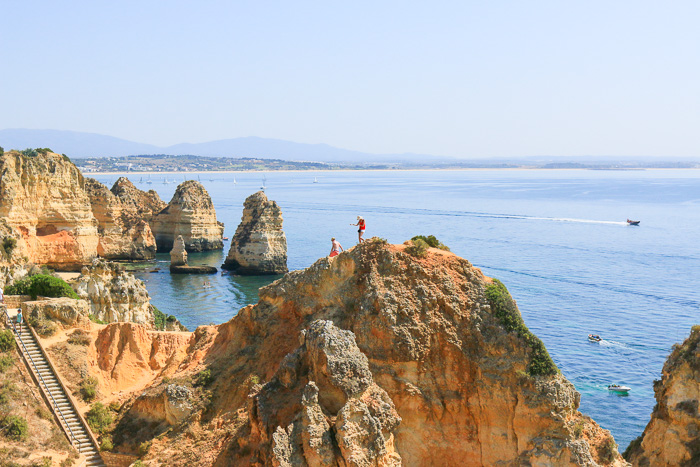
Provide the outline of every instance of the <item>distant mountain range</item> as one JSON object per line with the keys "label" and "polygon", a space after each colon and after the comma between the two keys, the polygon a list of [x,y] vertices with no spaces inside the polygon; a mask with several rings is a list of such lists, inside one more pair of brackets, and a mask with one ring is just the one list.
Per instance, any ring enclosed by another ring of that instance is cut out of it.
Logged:
{"label": "distant mountain range", "polygon": [[142,143],[138,143],[105,135],[90,133],[56,130],[5,129],[0,131],[0,146],[6,149],[19,149],[45,147],[75,158],[162,154],[173,155],[190,155],[216,157],[250,157],[299,161],[340,162],[366,163],[377,162],[387,163],[396,162],[407,162],[434,163],[454,161],[454,158],[415,154],[372,154],[338,148],[325,144],[307,144],[275,139],[252,137],[235,138],[201,143],[183,143],[165,147]]}

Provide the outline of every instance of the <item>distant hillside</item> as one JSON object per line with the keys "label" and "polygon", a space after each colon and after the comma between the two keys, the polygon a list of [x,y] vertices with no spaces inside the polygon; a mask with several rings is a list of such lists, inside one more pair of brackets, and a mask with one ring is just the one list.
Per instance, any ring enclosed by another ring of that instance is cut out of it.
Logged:
{"label": "distant hillside", "polygon": [[373,154],[337,148],[324,144],[309,144],[255,137],[236,138],[202,143],[183,143],[167,147],[161,147],[143,143],[139,143],[104,135],[79,132],[51,130],[6,129],[0,131],[0,145],[6,149],[23,149],[29,147],[47,147],[59,153],[78,158],[159,154],[207,156],[212,157],[249,157],[269,159],[281,159],[298,161],[341,162],[366,163],[373,162],[429,162],[452,161],[452,158],[413,154]]}

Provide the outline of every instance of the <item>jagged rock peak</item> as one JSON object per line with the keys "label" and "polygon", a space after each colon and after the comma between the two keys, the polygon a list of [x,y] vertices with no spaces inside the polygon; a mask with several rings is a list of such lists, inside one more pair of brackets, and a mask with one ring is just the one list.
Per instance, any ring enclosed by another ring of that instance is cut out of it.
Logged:
{"label": "jagged rock peak", "polygon": [[[254,445],[258,456],[274,465],[365,465],[400,466],[401,458],[394,446],[394,434],[401,421],[392,401],[385,391],[374,383],[367,358],[357,346],[353,332],[338,329],[330,320],[316,320],[302,334],[302,343],[296,350],[285,357],[271,384],[263,386],[251,395],[253,408],[249,413],[253,436],[248,441],[252,450]],[[293,410],[296,414],[289,425],[278,415],[283,411]],[[273,433],[269,443],[256,434]]]}
{"label": "jagged rock peak", "polygon": [[169,204],[153,220],[151,227],[155,234],[158,251],[170,251],[177,236],[182,235],[187,251],[197,251],[223,249],[223,224],[217,221],[215,209],[210,196],[202,184],[197,181],[190,180],[182,183],[178,186]]}
{"label": "jagged rock peak", "polygon": [[125,177],[121,177],[112,185],[111,192],[120,199],[125,206],[129,206],[135,210],[141,218],[148,222],[155,216],[168,206],[162,201],[156,191],[152,190],[145,192],[135,187],[132,182]]}
{"label": "jagged rock peak", "polygon": [[634,465],[665,466],[700,466],[700,414],[699,410],[700,400],[700,326],[693,326],[690,336],[680,345],[676,344],[663,367],[661,380],[654,383],[655,398],[657,402],[649,422],[641,436],[632,442],[625,453],[625,457]]}
{"label": "jagged rock peak", "polygon": [[275,201],[269,200],[264,192],[260,191],[251,195],[245,200],[242,219],[231,242],[231,246],[223,267],[225,269],[234,270],[240,274],[254,275],[261,274],[282,274],[288,272],[287,261],[287,246],[286,237],[282,229],[283,221],[281,210]]}

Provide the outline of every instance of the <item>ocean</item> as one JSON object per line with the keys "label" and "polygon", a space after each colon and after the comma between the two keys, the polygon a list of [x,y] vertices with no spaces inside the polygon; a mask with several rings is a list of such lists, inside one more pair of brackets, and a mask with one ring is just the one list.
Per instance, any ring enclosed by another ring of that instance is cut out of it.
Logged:
{"label": "ocean", "polygon": [[[467,171],[355,171],[153,175],[129,175],[138,188],[156,190],[166,203],[184,179],[200,179],[212,197],[219,220],[225,222],[225,235],[232,238],[241,217],[243,200],[266,183],[266,194],[281,206],[288,243],[289,269],[303,269],[329,252],[332,235],[347,249],[357,242],[356,215],[367,219],[367,237],[378,236],[398,244],[418,234],[433,235],[490,276],[502,280],[516,300],[528,327],[542,339],[561,371],[581,393],[581,411],[611,431],[622,450],[644,430],[654,405],[653,385],[673,344],[685,340],[692,325],[700,323],[700,255],[697,244],[700,235],[700,170],[471,170]],[[257,290],[277,277],[201,276],[169,275],[169,255],[160,253],[154,262],[144,263],[136,274],[145,281],[154,305],[193,330],[199,325],[226,322],[247,304],[257,302]],[[222,265],[229,243],[223,251],[190,254],[190,264]],[[612,382],[632,387],[628,397],[609,393],[605,387]],[[100,175],[96,179],[110,186],[118,176]],[[602,343],[588,343],[587,334],[600,334]],[[627,225],[626,218],[642,221],[638,227]]]}

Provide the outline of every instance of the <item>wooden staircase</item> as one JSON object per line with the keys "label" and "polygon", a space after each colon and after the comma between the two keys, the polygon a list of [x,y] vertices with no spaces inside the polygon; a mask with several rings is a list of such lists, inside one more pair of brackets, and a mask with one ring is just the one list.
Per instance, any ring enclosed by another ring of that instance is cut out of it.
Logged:
{"label": "wooden staircase", "polygon": [[52,365],[33,330],[24,322],[21,334],[11,315],[5,307],[0,306],[9,328],[12,330],[19,349],[27,365],[60,426],[62,427],[70,442],[80,453],[87,457],[86,466],[106,466],[99,452],[99,446],[96,439],[89,429]]}

